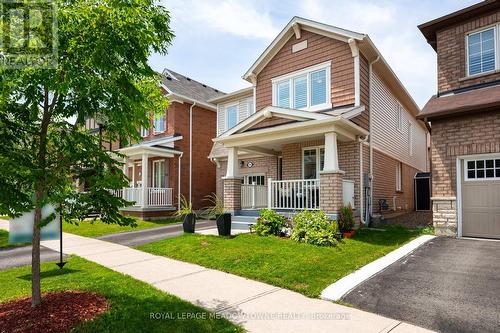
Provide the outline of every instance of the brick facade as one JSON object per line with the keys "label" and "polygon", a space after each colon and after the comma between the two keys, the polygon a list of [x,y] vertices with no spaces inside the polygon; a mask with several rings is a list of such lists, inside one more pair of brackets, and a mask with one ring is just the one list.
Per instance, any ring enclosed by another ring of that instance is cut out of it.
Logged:
{"label": "brick facade", "polygon": [[468,78],[466,78],[467,71],[466,66],[466,35],[470,32],[490,25],[500,21],[500,12],[494,12],[462,22],[436,32],[438,63],[438,91],[443,92],[469,86],[476,84],[494,81],[500,79],[500,74],[498,71],[484,75],[480,75]]}
{"label": "brick facade", "polygon": [[340,171],[335,172],[321,172],[319,178],[320,176],[320,209],[324,212],[328,214],[338,214],[343,205],[343,180],[344,172]]}
{"label": "brick facade", "polygon": [[223,180],[224,186],[224,206],[226,211],[233,213],[241,209],[241,178],[228,178]]}

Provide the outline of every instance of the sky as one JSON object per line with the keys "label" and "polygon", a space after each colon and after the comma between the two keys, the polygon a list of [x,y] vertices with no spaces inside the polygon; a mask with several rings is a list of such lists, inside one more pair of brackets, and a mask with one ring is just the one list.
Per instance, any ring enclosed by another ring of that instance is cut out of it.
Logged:
{"label": "sky", "polygon": [[369,35],[372,40],[421,108],[436,91],[436,53],[426,42],[417,25],[473,4],[480,0],[381,0],[377,1],[349,0],[304,0],[300,1],[282,0],[161,0],[162,4],[170,11],[172,27],[175,37],[167,55],[154,54],[150,59],[151,66],[158,71],[168,68],[225,92],[230,92],[249,86],[242,76],[290,20],[295,15]]}

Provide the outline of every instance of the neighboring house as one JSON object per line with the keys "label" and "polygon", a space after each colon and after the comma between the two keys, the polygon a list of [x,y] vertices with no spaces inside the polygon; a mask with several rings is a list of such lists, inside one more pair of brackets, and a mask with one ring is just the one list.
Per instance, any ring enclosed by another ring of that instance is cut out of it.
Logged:
{"label": "neighboring house", "polygon": [[427,169],[427,130],[424,123],[415,118],[420,110],[367,35],[354,32],[295,16],[242,77],[253,86],[209,100],[217,105],[217,133],[210,156],[217,166],[217,193],[223,196],[227,211],[244,215],[263,207],[293,212],[304,209],[320,209],[335,216],[341,207],[350,203],[363,223],[371,212],[410,211],[414,209],[414,175]]}
{"label": "neighboring house", "polygon": [[[208,102],[209,99],[224,95],[222,92],[166,68],[163,73],[161,87],[170,103],[165,113],[151,119],[152,129],[140,129],[142,141],[123,148],[119,143],[104,143],[104,148],[120,152],[126,156],[124,171],[130,180],[130,186],[116,193],[136,204],[123,210],[126,214],[148,219],[161,217],[171,214],[171,211],[177,209],[180,195],[192,202],[195,209],[199,209],[205,206],[204,198],[215,191],[215,166],[207,159],[211,146],[211,139],[216,135],[216,106]],[[99,131],[99,125],[92,119],[88,119],[85,127]]]}
{"label": "neighboring house", "polygon": [[444,235],[495,238],[500,238],[500,1],[485,1],[421,25],[418,27],[437,54],[438,72],[438,94],[431,98],[418,117],[430,123],[432,128],[431,152],[432,164],[432,192],[434,225],[438,233]]}

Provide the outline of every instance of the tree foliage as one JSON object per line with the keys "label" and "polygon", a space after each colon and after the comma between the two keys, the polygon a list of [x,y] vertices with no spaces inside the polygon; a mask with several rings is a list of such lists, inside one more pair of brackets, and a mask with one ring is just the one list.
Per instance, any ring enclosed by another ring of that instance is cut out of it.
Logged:
{"label": "tree foliage", "polygon": [[[168,105],[158,86],[159,77],[148,64],[148,58],[153,52],[165,54],[173,38],[168,10],[149,0],[57,0],[56,14],[58,26],[57,61],[51,68],[34,66],[16,69],[0,64],[0,215],[7,214],[13,217],[35,208],[34,248],[38,242],[36,232],[45,223],[37,213],[48,203],[58,204],[67,202],[66,217],[82,219],[90,212],[99,212],[104,223],[132,224],[133,220],[119,215],[119,208],[126,206],[127,202],[112,195],[109,190],[122,188],[128,184],[117,156],[102,149],[98,136],[84,129],[85,120],[92,117],[105,126],[106,139],[126,144],[139,139],[138,128],[149,126],[148,115],[162,111]],[[78,193],[74,180],[90,184],[86,193]],[[0,28],[4,29],[7,25],[3,16]]]}

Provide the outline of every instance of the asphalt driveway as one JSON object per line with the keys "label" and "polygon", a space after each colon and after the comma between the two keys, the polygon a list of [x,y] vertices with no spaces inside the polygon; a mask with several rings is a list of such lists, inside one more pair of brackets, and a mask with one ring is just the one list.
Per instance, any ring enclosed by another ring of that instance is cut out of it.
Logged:
{"label": "asphalt driveway", "polygon": [[500,332],[500,242],[496,241],[458,239],[445,238],[435,238],[356,288],[345,296],[342,300],[358,308],[441,332]]}

